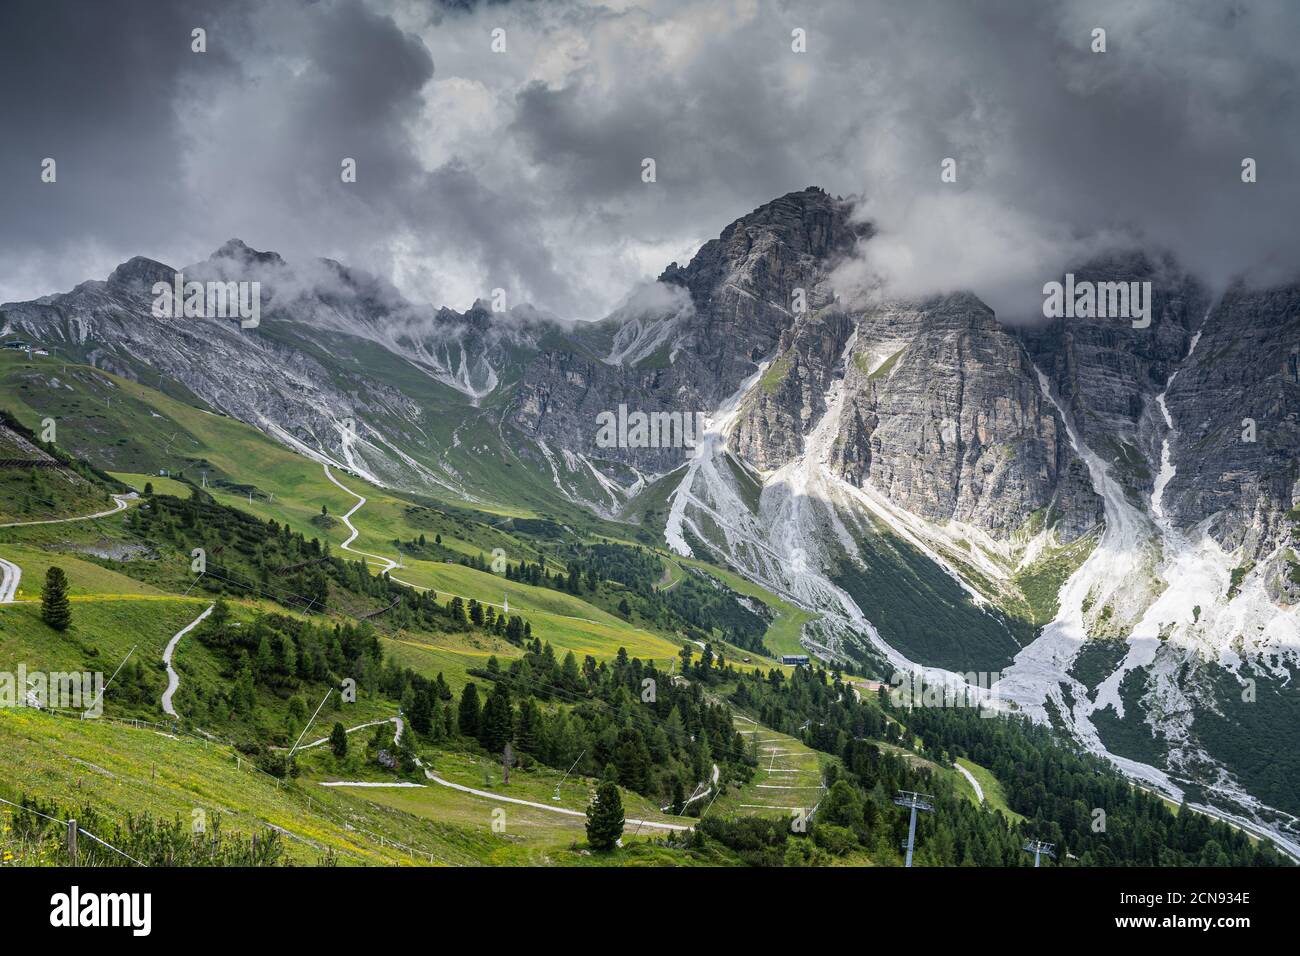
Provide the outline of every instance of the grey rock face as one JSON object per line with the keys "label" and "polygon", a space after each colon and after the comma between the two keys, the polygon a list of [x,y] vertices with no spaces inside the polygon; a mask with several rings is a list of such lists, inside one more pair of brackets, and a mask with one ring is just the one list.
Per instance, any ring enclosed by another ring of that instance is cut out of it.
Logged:
{"label": "grey rock face", "polygon": [[1055,409],[1044,399],[1028,355],[976,297],[960,294],[923,302],[913,314],[917,327],[912,340],[882,361],[872,362],[869,338],[849,358],[845,377],[846,413],[832,463],[842,476],[859,485],[869,483],[896,503],[931,520],[967,522],[1002,538],[1021,527],[1032,513],[1045,509],[1064,539],[1070,540],[1095,524],[1101,515],[1100,502],[1071,466],[1076,459]]}
{"label": "grey rock face", "polygon": [[[596,448],[596,416],[626,404],[631,411],[710,413],[756,371],[760,361],[776,352],[787,334],[786,345],[803,336],[813,338],[824,333],[841,344],[846,334],[842,327],[796,331],[795,289],[803,290],[811,313],[828,302],[824,276],[867,230],[849,222],[850,204],[813,188],[773,201],[731,224],[718,239],[706,243],[686,267],[670,264],[658,281],[688,292],[691,308],[675,321],[669,345],[630,366],[612,362],[580,334],[543,350],[525,371],[513,407],[512,420],[529,435],[660,474],[682,464],[682,449]],[[787,441],[798,444],[792,427]]]}
{"label": "grey rock face", "polygon": [[752,370],[756,361],[773,353],[783,333],[793,325],[795,289],[804,289],[809,298],[809,311],[816,304],[814,291],[838,259],[851,253],[857,240],[869,234],[869,228],[849,222],[851,206],[814,187],[779,198],[730,224],[717,240],[708,241],[684,269],[672,263],[661,276],[659,281],[687,288],[696,309],[689,335],[701,368],[719,383],[715,399],[730,394]]}
{"label": "grey rock face", "polygon": [[759,386],[745,402],[731,444],[741,456],[761,470],[774,470],[803,452],[805,434],[827,410],[825,397],[854,326],[851,316],[832,308],[801,316],[793,327],[782,333],[777,354],[760,380]]}
{"label": "grey rock face", "polygon": [[[659,280],[687,289],[695,311],[677,321],[668,361],[613,364],[572,336],[565,348],[546,348],[526,370],[513,410],[515,423],[546,441],[663,474],[683,462],[680,450],[593,448],[597,415],[625,403],[631,410],[710,412],[768,361],[756,385],[746,393],[729,439],[734,453],[761,472],[773,472],[804,453],[807,435],[828,412],[828,394],[842,377],[843,404],[831,462],[839,475],[858,485],[869,483],[897,503],[933,520],[970,522],[997,536],[1009,535],[1040,509],[1068,541],[1099,521],[1101,509],[1054,409],[1043,398],[1032,361],[1018,340],[996,321],[988,307],[969,294],[848,313],[835,303],[826,276],[872,230],[849,222],[847,205],[813,189],[783,197],[734,223],[701,250],[687,267],[670,266]],[[800,294],[807,310],[794,307]]]}
{"label": "grey rock face", "polygon": [[1191,338],[1210,305],[1210,292],[1167,260],[1155,259],[1141,252],[1120,252],[1099,258],[1071,270],[1079,282],[1150,282],[1153,296],[1151,323],[1148,328],[1134,328],[1132,321],[1122,318],[1061,318],[1027,326],[1020,333],[1037,367],[1044,372],[1079,430],[1083,442],[1115,465],[1117,477],[1139,497],[1149,497],[1155,477],[1147,462],[1159,460],[1161,425],[1152,417],[1154,397],[1160,393],[1187,353]]}
{"label": "grey rock face", "polygon": [[470,408],[508,379],[516,378],[537,330],[550,322],[527,309],[517,309],[497,322],[481,302],[463,314],[412,306],[385,282],[324,259],[292,269],[275,252],[258,252],[232,239],[205,261],[182,269],[186,281],[261,282],[261,325],[243,330],[237,319],[153,316],[154,282],[173,283],[176,268],[138,256],[122,264],[104,281],[88,281],[65,293],[0,307],[0,326],[53,347],[60,354],[151,385],[168,376],[212,407],[298,446],[345,462],[344,422],[353,423],[357,439],[350,448],[358,468],[386,483],[419,491],[431,483],[455,485],[455,470],[441,465],[426,417],[432,408],[454,403]]}
{"label": "grey rock face", "polygon": [[1211,518],[1211,534],[1228,550],[1244,545],[1247,559],[1257,559],[1291,537],[1291,523],[1285,514],[1297,506],[1297,482],[1300,477],[1300,285],[1255,291],[1239,285],[1229,289],[1206,318],[1197,346],[1170,387],[1165,400],[1175,427],[1170,446],[1176,471],[1165,492],[1165,510],[1183,528]]}

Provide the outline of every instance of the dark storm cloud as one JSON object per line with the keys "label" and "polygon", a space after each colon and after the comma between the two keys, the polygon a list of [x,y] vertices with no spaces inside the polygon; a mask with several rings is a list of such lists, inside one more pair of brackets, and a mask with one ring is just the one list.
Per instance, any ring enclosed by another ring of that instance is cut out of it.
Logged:
{"label": "dark storm cloud", "polygon": [[[432,4],[418,0],[323,0],[317,3],[19,3],[0,5],[0,300],[63,289],[136,253],[182,264],[200,258],[232,234],[293,259],[323,254],[377,272],[414,299],[462,307],[496,287],[565,316],[598,318],[634,286],[765,200],[810,184],[857,196],[879,233],[837,277],[846,291],[881,287],[896,295],[970,287],[1011,319],[1032,310],[1040,284],[1092,252],[1116,244],[1166,247],[1215,284],[1248,269],[1267,279],[1295,270],[1300,198],[1300,6],[1283,2],[1099,0],[1095,2],[789,3],[778,0]],[[188,33],[199,24],[209,29],[209,53],[191,54]],[[58,186],[38,182],[44,156],[59,160]],[[347,155],[358,162],[357,184],[339,182],[339,161]],[[1241,184],[1240,161],[1258,159],[1260,182]],[[958,183],[939,183],[939,161],[957,159]],[[807,54],[790,51],[793,28],[807,30]],[[1107,53],[1088,49],[1095,27],[1107,29]],[[658,183],[640,181],[644,157],[656,160]],[[505,30],[507,52],[489,49],[495,28]]]}
{"label": "dark storm cloud", "polygon": [[[79,274],[87,261],[70,262],[50,276],[44,270],[55,256],[79,249],[74,258],[95,258],[98,247],[147,249],[162,255],[176,235],[176,224],[167,220],[185,210],[173,102],[176,90],[189,76],[199,81],[230,72],[232,63],[220,50],[200,59],[190,53],[190,31],[195,25],[217,23],[211,9],[222,5],[194,4],[190,14],[173,5],[139,2],[112,3],[18,2],[0,4],[0,250],[0,292],[15,284],[26,291],[51,291]],[[41,162],[47,157],[57,160],[58,184],[40,183]]]}

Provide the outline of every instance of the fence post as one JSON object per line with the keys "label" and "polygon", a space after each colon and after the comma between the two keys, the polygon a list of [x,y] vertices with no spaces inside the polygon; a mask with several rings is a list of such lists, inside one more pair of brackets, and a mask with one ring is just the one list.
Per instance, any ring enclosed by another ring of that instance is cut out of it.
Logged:
{"label": "fence post", "polygon": [[68,821],[67,839],[67,843],[70,865],[74,867],[78,865],[78,836],[77,821],[74,819]]}

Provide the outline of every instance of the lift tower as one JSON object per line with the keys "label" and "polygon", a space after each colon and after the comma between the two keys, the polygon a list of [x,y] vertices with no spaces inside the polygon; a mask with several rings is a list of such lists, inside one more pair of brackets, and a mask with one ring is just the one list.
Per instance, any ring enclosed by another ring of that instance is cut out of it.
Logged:
{"label": "lift tower", "polygon": [[910,818],[908,838],[906,844],[906,854],[905,867],[911,867],[912,863],[917,815],[918,810],[924,812],[934,812],[933,799],[930,795],[909,791],[900,791],[894,800],[895,804],[901,807],[910,808]]}

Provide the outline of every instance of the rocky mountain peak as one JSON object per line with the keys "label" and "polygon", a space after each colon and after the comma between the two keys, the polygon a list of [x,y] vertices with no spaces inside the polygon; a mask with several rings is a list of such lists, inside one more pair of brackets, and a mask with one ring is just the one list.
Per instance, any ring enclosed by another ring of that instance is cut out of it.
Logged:
{"label": "rocky mountain peak", "polygon": [[284,266],[285,262],[279,254],[273,251],[258,251],[251,248],[239,238],[231,238],[212,254],[211,259],[229,259],[248,264],[273,265]]}
{"label": "rocky mountain peak", "polygon": [[693,294],[710,292],[712,284],[728,273],[744,272],[747,263],[752,265],[764,260],[771,264],[774,258],[809,258],[823,260],[850,253],[857,240],[870,234],[870,226],[850,222],[853,202],[827,194],[821,187],[811,186],[803,190],[789,193],[762,205],[728,225],[717,239],[705,243],[685,268],[672,262],[659,277],[660,281],[688,287]]}
{"label": "rocky mountain peak", "polygon": [[141,256],[135,256],[116,267],[107,279],[107,284],[111,286],[134,288],[141,287],[150,287],[158,281],[171,282],[175,272],[173,268],[160,262]]}

